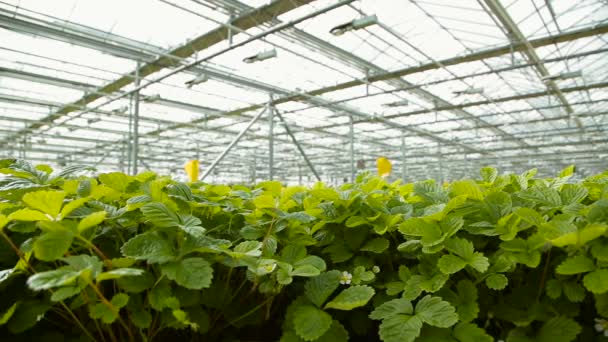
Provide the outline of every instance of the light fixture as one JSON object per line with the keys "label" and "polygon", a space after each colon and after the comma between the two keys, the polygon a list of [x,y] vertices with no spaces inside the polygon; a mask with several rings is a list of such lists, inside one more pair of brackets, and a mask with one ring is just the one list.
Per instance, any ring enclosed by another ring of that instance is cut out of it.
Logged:
{"label": "light fixture", "polygon": [[564,72],[558,74],[548,75],[541,78],[542,81],[545,82],[551,81],[562,80],[579,77],[582,77],[582,71],[578,70],[580,71]]}
{"label": "light fixture", "polygon": [[484,90],[482,89],[484,88],[467,88],[467,89],[455,91],[452,93],[458,96],[463,95],[482,94]]}
{"label": "light fixture", "polygon": [[96,117],[98,118],[93,118],[87,119],[87,123],[90,125],[97,122],[101,121],[101,118]]}
{"label": "light fixture", "polygon": [[243,62],[250,64],[252,63],[261,61],[276,57],[277,53],[276,49],[272,49],[272,50],[263,51],[257,54],[243,59]]}
{"label": "light fixture", "polygon": [[208,74],[202,73],[193,79],[186,82],[185,83],[189,89],[195,85],[199,85],[197,84],[203,83],[209,80]]}
{"label": "light fixture", "polygon": [[123,106],[116,109],[112,110],[112,113],[115,114],[122,114],[126,113],[129,109],[129,107],[127,106]]}
{"label": "light fixture", "polygon": [[378,19],[376,15],[366,16],[361,18],[355,19],[350,22],[340,25],[336,26],[330,30],[331,35],[339,36],[349,31],[361,29],[378,23]]}
{"label": "light fixture", "polygon": [[158,94],[154,94],[156,95],[145,96],[141,99],[145,102],[149,103],[153,103],[159,101],[161,98],[162,97]]}
{"label": "light fixture", "polygon": [[402,100],[390,103],[384,104],[385,107],[402,107],[407,106],[409,105],[409,101],[404,99],[405,100]]}

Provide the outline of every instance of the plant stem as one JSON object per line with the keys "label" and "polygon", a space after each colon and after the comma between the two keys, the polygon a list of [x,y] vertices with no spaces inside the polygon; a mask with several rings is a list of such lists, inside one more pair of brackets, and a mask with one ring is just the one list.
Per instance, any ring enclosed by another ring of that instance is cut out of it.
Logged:
{"label": "plant stem", "polygon": [[544,267],[541,279],[537,296],[536,301],[539,302],[544,286],[548,272],[549,265],[551,253],[551,249],[549,249],[546,254],[545,266]]}
{"label": "plant stem", "polygon": [[234,320],[228,323],[228,326],[230,326],[239,321],[249,316],[265,305],[267,303],[271,301],[275,297],[273,296],[267,299],[255,307],[244,314],[240,316]]}
{"label": "plant stem", "polygon": [[[96,247],[93,243],[79,235],[76,237],[83,242],[97,254],[101,259],[105,261],[109,261],[110,259],[100,250]],[[111,265],[111,263],[107,263],[107,266],[110,267]]]}
{"label": "plant stem", "polygon": [[83,325],[78,318],[68,306],[62,301],[59,302],[62,306],[68,313],[73,319],[86,336],[90,338],[93,341],[97,341]]}

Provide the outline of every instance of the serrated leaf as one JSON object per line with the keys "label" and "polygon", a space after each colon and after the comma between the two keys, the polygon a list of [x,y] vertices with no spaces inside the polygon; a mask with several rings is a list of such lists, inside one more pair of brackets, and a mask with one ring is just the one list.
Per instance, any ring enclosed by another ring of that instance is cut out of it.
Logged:
{"label": "serrated leaf", "polygon": [[168,279],[174,280],[178,284],[186,288],[200,290],[198,289],[207,288],[211,285],[211,281],[213,277],[213,270],[209,262],[202,258],[196,257],[183,259],[175,262],[170,262],[162,265],[162,270]]}
{"label": "serrated leaf", "polygon": [[87,216],[79,222],[77,228],[79,232],[80,232],[98,225],[105,220],[106,216],[107,216],[107,212],[103,211],[99,211],[91,214]]}
{"label": "serrated leaf", "polygon": [[34,210],[26,208],[15,211],[8,216],[8,220],[25,221],[50,221],[49,217],[48,217],[43,213],[37,210]]}
{"label": "serrated leaf", "polygon": [[37,291],[44,290],[71,284],[77,279],[81,272],[72,270],[66,267],[54,270],[36,273],[28,278],[27,283],[30,288]]}
{"label": "serrated leaf", "polygon": [[413,342],[420,335],[420,331],[422,328],[423,323],[419,317],[406,315],[397,315],[384,320],[380,323],[379,335],[383,342]]}
{"label": "serrated leaf", "polygon": [[460,342],[493,342],[494,340],[491,336],[486,333],[486,331],[474,324],[470,323],[458,323],[454,328],[453,332],[453,336]]}
{"label": "serrated leaf", "polygon": [[259,209],[272,208],[276,207],[275,206],[275,200],[273,196],[269,195],[260,195],[253,200],[254,205]]}
{"label": "serrated leaf", "polygon": [[367,224],[368,222],[364,217],[356,216],[352,216],[348,218],[345,223],[346,227],[352,228],[353,227],[357,227],[361,225]]}
{"label": "serrated leaf", "polygon": [[415,311],[416,317],[419,317],[423,322],[436,327],[445,328],[452,326],[458,321],[458,316],[456,313],[455,309],[451,304],[439,297],[434,297],[427,295],[416,304]]}
{"label": "serrated leaf", "polygon": [[412,303],[404,299],[400,298],[387,301],[375,309],[368,317],[374,320],[383,320],[400,314],[413,315],[413,308]]}
{"label": "serrated leaf", "polygon": [[454,255],[443,255],[439,260],[437,265],[442,273],[447,274],[452,274],[457,272],[463,269],[467,265],[466,261],[459,257]]}
{"label": "serrated leaf", "polygon": [[483,200],[483,194],[478,184],[471,180],[462,180],[453,182],[450,186],[450,191],[453,196],[466,195],[470,199],[475,200],[479,200],[479,201]]}
{"label": "serrated leaf", "polygon": [[53,261],[62,257],[68,250],[72,244],[74,234],[68,230],[58,230],[43,233],[34,241],[34,253],[37,259],[44,261]]}
{"label": "serrated leaf", "polygon": [[559,316],[550,319],[541,327],[536,340],[540,342],[567,342],[574,341],[576,337],[581,331],[581,326],[572,319],[563,316]]}
{"label": "serrated leaf", "polygon": [[173,247],[168,239],[162,236],[157,232],[148,232],[136,236],[127,241],[121,248],[121,251],[125,257],[128,257],[139,260],[145,260],[150,263],[161,263],[173,260],[175,257]]}
{"label": "serrated leaf", "polygon": [[587,274],[583,279],[583,284],[587,289],[595,294],[600,294],[605,293],[608,289],[608,269],[599,269],[594,271]]}
{"label": "serrated leaf", "polygon": [[113,296],[111,300],[111,304],[117,308],[121,308],[127,305],[130,296],[124,293],[118,293]]}
{"label": "serrated leaf", "polygon": [[563,291],[569,301],[576,303],[582,302],[586,295],[586,291],[584,287],[580,283],[576,281],[567,281],[563,283]]}
{"label": "serrated leaf", "polygon": [[313,341],[317,339],[327,332],[332,324],[332,317],[327,313],[312,305],[301,305],[295,311],[293,321],[295,331],[297,335],[306,341]]}
{"label": "serrated leaf", "polygon": [[341,310],[351,310],[357,307],[366,305],[368,301],[372,298],[375,293],[374,289],[372,287],[364,285],[354,286],[348,288],[344,290],[339,294],[331,301],[326,304],[324,308],[331,308]]}
{"label": "serrated leaf", "polygon": [[262,252],[261,250],[262,246],[262,242],[256,241],[245,241],[238,244],[238,245],[234,247],[234,252],[239,254],[251,256],[256,257],[261,256]]}
{"label": "serrated leaf", "polygon": [[56,302],[62,301],[66,299],[76,295],[80,293],[81,291],[80,287],[76,286],[65,286],[55,290],[53,293],[51,297],[51,301]]}
{"label": "serrated leaf", "polygon": [[492,274],[485,279],[485,282],[488,287],[489,288],[495,290],[500,290],[504,289],[507,285],[508,281],[507,277],[502,274]]}
{"label": "serrated leaf", "polygon": [[562,188],[560,193],[563,205],[568,205],[582,202],[586,198],[588,194],[588,190],[583,186],[579,184],[565,184]]}
{"label": "serrated leaf", "polygon": [[481,252],[475,252],[473,256],[469,261],[468,259],[468,264],[479,272],[482,273],[486,272],[489,266],[489,262],[488,258],[484,256]]}
{"label": "serrated leaf", "polygon": [[556,273],[564,275],[570,275],[588,272],[595,269],[595,265],[592,259],[589,258],[584,255],[575,255],[577,256],[570,257],[563,261],[556,269]]}
{"label": "serrated leaf", "polygon": [[127,268],[118,268],[120,269],[115,269],[105,272],[99,274],[96,279],[98,282],[100,281],[112,279],[116,279],[124,277],[133,276],[139,276],[144,274],[144,270],[139,269]]}
{"label": "serrated leaf", "polygon": [[492,183],[497,179],[498,173],[497,169],[492,167],[484,167],[480,169],[480,174],[482,178],[485,182]]}
{"label": "serrated leaf", "polygon": [[376,238],[369,241],[360,248],[360,251],[366,251],[376,253],[383,253],[389,246],[389,242],[387,239],[383,238]]}
{"label": "serrated leaf", "polygon": [[44,213],[49,215],[54,218],[58,216],[60,212],[66,193],[62,191],[37,191],[35,192],[31,192],[23,195],[22,200],[25,203],[31,208],[34,209],[39,210]]}
{"label": "serrated leaf", "polygon": [[516,215],[517,215],[525,221],[530,224],[534,226],[539,226],[544,223],[544,220],[542,216],[536,211],[532,209],[524,207],[521,207],[514,211]]}
{"label": "serrated leaf", "polygon": [[296,269],[301,266],[307,265],[312,266],[319,270],[320,271],[325,271],[326,267],[325,261],[321,258],[317,256],[311,255],[310,255],[299,260],[294,263],[293,264],[294,268],[296,268]]}
{"label": "serrated leaf", "polygon": [[339,282],[341,273],[337,270],[333,270],[321,274],[307,281],[305,285],[305,294],[308,299],[314,304],[320,308],[327,299],[339,286]]}
{"label": "serrated leaf", "polygon": [[152,224],[156,226],[166,228],[179,226],[181,222],[177,214],[168,208],[162,203],[156,202],[146,204],[140,208],[145,218]]}
{"label": "serrated leaf", "polygon": [[290,272],[290,276],[312,277],[316,276],[320,274],[320,270],[317,268],[311,265],[304,265],[296,267]]}
{"label": "serrated leaf", "polygon": [[329,330],[318,339],[317,338],[316,342],[348,342],[349,338],[348,332],[340,322],[336,320],[333,320]]}
{"label": "serrated leaf", "polygon": [[61,217],[64,218],[66,217],[75,210],[80,207],[85,203],[89,201],[91,199],[89,198],[80,198],[67,203],[61,210]]}

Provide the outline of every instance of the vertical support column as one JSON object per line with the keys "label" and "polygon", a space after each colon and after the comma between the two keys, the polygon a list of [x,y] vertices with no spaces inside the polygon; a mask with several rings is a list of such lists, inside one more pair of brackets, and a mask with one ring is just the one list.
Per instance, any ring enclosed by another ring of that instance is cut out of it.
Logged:
{"label": "vertical support column", "polygon": [[255,152],[253,155],[251,174],[252,179],[251,182],[253,186],[256,182],[257,177],[256,173],[257,163],[257,158]]}
{"label": "vertical support column", "polygon": [[122,148],[126,148],[126,158],[127,160],[126,173],[130,175],[132,168],[132,142],[133,136],[132,138],[133,120],[133,94],[131,94],[129,98],[129,119],[128,123],[127,144]]}
{"label": "vertical support column", "polygon": [[406,156],[406,140],[405,135],[403,132],[401,138],[401,143],[402,171],[402,180],[405,184],[406,180],[407,170],[407,166],[406,161],[407,163]]}
{"label": "vertical support column", "polygon": [[[139,138],[139,106],[140,94],[138,90],[134,94],[133,119],[133,135],[132,158],[132,174],[134,175],[138,173],[138,160]],[[137,64],[135,86],[137,88],[140,84],[140,76],[139,71],[141,63],[139,61]]]}
{"label": "vertical support column", "polygon": [[269,180],[273,180],[274,176],[274,111],[273,98],[273,94],[270,94],[270,97],[268,105],[268,116],[269,130],[268,134],[269,144],[269,166],[268,164],[269,172]]}
{"label": "vertical support column", "polygon": [[438,179],[440,183],[443,183],[444,179],[443,170],[443,157],[442,153],[441,144],[439,143],[438,142],[437,147],[438,162],[439,170],[439,175]]}
{"label": "vertical support column", "polygon": [[350,167],[350,174],[351,172],[350,181],[352,183],[354,183],[355,179],[356,171],[355,166],[354,145],[354,121],[352,115],[350,115],[349,118],[349,124],[350,122],[349,129],[349,140],[350,147],[349,145]]}
{"label": "vertical support column", "polygon": [[301,166],[302,165],[298,164],[298,184],[301,185],[302,183],[302,173]]}

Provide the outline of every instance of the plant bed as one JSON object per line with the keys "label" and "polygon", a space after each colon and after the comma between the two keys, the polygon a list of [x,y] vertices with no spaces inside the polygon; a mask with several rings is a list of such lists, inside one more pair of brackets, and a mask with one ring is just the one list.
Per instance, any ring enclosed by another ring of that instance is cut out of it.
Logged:
{"label": "plant bed", "polygon": [[404,184],[362,174],[355,183],[333,188],[324,185],[284,187],[278,182],[263,182],[253,187],[180,182],[148,172],[133,176],[112,172],[91,177],[82,175],[88,168],[72,167],[58,173],[44,165],[33,166],[23,161],[2,160],[0,186],[0,335],[3,341],[162,341],[169,339],[189,341],[461,341],[559,342],[607,340],[608,291],[608,172],[572,183],[573,166],[551,179],[535,179],[535,169],[519,175],[501,175],[493,168],[481,169],[481,179],[456,181],[440,185],[432,181]]}

